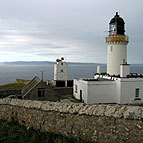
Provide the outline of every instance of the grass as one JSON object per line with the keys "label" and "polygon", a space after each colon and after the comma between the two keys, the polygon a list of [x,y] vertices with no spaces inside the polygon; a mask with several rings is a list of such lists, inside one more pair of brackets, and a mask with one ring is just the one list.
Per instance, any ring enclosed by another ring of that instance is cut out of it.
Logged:
{"label": "grass", "polygon": [[18,90],[22,89],[25,85],[26,84],[16,83],[8,83],[10,84],[0,85],[0,90]]}
{"label": "grass", "polygon": [[60,96],[60,100],[67,99],[68,99],[72,102],[76,103],[80,103],[80,101],[75,99],[75,97],[74,99],[72,94],[69,95],[62,95]]}
{"label": "grass", "polygon": [[13,121],[14,122],[9,122],[2,120],[0,120],[0,143],[78,143],[83,143],[83,141],[80,141],[73,138],[69,138],[59,135],[51,133],[40,132],[39,130],[36,130],[32,128],[28,129],[24,126],[20,126],[17,122]]}
{"label": "grass", "polygon": [[72,95],[62,95],[61,94],[60,99],[72,99]]}

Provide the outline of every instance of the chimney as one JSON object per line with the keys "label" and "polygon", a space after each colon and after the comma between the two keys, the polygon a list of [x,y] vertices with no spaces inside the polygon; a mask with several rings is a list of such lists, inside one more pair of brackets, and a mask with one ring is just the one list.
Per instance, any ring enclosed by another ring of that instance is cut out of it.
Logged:
{"label": "chimney", "polygon": [[97,66],[97,73],[99,73],[100,75],[101,71],[101,66]]}
{"label": "chimney", "polygon": [[120,77],[127,77],[127,76],[130,72],[130,64],[126,64],[128,63],[123,59],[123,64],[120,65]]}

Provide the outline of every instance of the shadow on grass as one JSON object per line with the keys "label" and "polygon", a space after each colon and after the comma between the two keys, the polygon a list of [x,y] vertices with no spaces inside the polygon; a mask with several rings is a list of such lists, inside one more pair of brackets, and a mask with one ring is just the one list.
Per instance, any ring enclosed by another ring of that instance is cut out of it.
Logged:
{"label": "shadow on grass", "polygon": [[27,129],[25,126],[21,126],[16,122],[15,121],[9,122],[2,120],[0,120],[0,143],[85,143],[85,142],[78,140],[74,138],[71,138],[65,137],[61,135],[51,133],[41,132],[32,128]]}

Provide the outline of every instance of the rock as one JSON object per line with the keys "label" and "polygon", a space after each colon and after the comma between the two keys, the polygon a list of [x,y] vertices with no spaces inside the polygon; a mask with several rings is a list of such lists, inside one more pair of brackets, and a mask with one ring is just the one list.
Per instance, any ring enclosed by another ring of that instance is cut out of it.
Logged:
{"label": "rock", "polygon": [[95,108],[93,112],[93,115],[100,116],[104,116],[105,111],[106,107],[106,105],[97,105],[93,108]]}
{"label": "rock", "polygon": [[141,119],[142,107],[134,106],[127,106],[127,110],[123,112],[123,115],[125,119]]}
{"label": "rock", "polygon": [[142,128],[138,123],[137,126],[139,129],[143,129]]}
{"label": "rock", "polygon": [[9,105],[33,109],[37,109],[45,111],[54,111],[64,113],[77,114],[81,115],[102,116],[120,118],[124,117],[126,119],[135,119],[139,120],[143,118],[143,107],[140,106],[118,105],[117,104],[113,105],[107,104],[109,105],[102,104],[90,105],[86,105],[82,103],[67,103],[55,102],[45,101],[27,100],[13,99],[7,98],[3,98],[5,99],[0,99],[0,104],[3,105]]}

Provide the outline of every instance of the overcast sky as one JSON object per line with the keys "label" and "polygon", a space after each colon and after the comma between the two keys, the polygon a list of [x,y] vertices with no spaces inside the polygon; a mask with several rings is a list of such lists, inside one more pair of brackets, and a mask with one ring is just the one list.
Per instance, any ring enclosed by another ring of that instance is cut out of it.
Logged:
{"label": "overcast sky", "polygon": [[121,17],[125,20],[126,35],[128,35],[130,39],[128,46],[128,63],[143,63],[143,0],[0,0],[0,62],[7,61],[55,61],[55,59],[61,57],[61,56],[65,57],[68,62],[85,62],[106,63],[106,57],[107,47],[105,42],[105,38],[108,34],[108,30],[109,22],[113,17],[117,11],[119,12]]}

